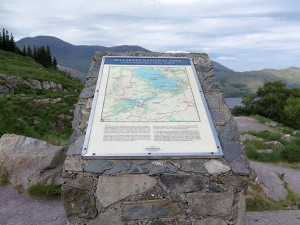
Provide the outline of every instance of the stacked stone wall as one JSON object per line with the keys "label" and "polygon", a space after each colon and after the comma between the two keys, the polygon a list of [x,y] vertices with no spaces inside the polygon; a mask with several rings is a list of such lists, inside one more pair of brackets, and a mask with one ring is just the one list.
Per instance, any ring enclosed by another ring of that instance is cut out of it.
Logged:
{"label": "stacked stone wall", "polygon": [[[250,173],[249,164],[243,149],[235,121],[224,101],[224,96],[219,83],[216,79],[209,57],[205,54],[179,54],[134,52],[126,53],[113,53],[97,52],[93,58],[84,89],[81,94],[75,112],[73,123],[74,132],[71,138],[71,142],[64,165],[63,176],[63,200],[69,224],[84,224],[91,225],[95,224],[112,225],[202,225],[210,224],[221,225],[231,224],[240,225],[244,224],[245,206],[244,192],[247,187],[248,178]],[[85,135],[102,58],[105,55],[157,57],[188,57],[193,59],[198,76],[224,153],[224,157],[211,159],[207,158],[175,159],[151,159],[135,160],[131,159],[109,160],[102,159],[86,160],[81,157],[81,152]]]}

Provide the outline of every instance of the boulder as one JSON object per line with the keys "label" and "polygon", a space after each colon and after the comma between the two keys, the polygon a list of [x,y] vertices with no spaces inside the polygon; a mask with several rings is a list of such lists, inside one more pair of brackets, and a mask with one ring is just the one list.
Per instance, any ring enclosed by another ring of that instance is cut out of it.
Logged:
{"label": "boulder", "polygon": [[13,87],[17,86],[18,85],[23,84],[24,80],[20,77],[16,76],[9,76],[11,77],[7,77],[7,83]]}
{"label": "boulder", "polygon": [[273,152],[273,149],[266,149],[264,150],[256,150],[257,153],[270,154],[274,153]]}
{"label": "boulder", "polygon": [[282,136],[281,139],[287,141],[292,141],[296,138],[294,137],[293,136],[289,134],[286,134]]}
{"label": "boulder", "polygon": [[66,150],[64,146],[54,146],[44,141],[19,135],[9,134],[4,134],[0,140],[0,171],[4,171],[9,175],[10,183],[14,186],[20,185],[25,189],[32,185],[40,182],[49,183],[53,182],[58,184],[62,182],[61,177],[62,165],[64,161]]}
{"label": "boulder", "polygon": [[241,141],[250,140],[263,141],[265,140],[261,138],[250,134],[242,134],[241,136],[240,134]]}
{"label": "boulder", "polygon": [[13,94],[14,91],[13,88],[8,85],[0,85],[0,94]]}
{"label": "boulder", "polygon": [[267,141],[269,142],[265,142],[265,145],[271,148],[280,148],[284,147],[284,145],[278,141]]}

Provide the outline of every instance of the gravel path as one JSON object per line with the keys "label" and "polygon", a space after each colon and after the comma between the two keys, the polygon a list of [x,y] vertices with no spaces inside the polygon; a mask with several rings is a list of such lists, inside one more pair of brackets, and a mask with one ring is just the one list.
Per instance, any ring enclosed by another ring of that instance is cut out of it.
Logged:
{"label": "gravel path", "polygon": [[[260,182],[264,184],[265,186],[269,183],[268,176],[271,174],[276,174],[276,173],[280,174],[284,174],[284,179],[288,184],[289,188],[294,192],[300,195],[300,170],[297,170],[274,165],[270,164],[255,162],[251,161],[251,166],[254,168],[257,173]],[[276,189],[276,186],[274,185]]]}
{"label": "gravel path", "polygon": [[51,201],[33,198],[29,198],[28,196],[24,195],[18,195],[12,187],[8,186],[0,186],[0,225],[63,225],[67,224],[65,212],[61,201],[59,200]]}
{"label": "gravel path", "polygon": [[246,215],[246,225],[300,225],[300,210],[291,210],[287,211],[282,211],[262,212],[248,212]]}
{"label": "gravel path", "polygon": [[267,125],[259,123],[258,121],[253,118],[247,117],[234,117],[237,123],[239,131],[243,132],[252,130],[253,131],[260,131],[267,130],[273,132],[281,132]]}

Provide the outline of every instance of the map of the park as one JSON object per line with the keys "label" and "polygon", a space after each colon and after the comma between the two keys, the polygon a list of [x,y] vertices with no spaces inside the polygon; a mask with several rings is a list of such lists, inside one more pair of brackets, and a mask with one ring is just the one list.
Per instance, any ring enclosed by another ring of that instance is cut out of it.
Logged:
{"label": "map of the park", "polygon": [[110,66],[109,71],[101,119],[102,122],[190,122],[200,122],[200,117],[195,102],[187,72],[185,67],[173,67],[163,66],[159,67],[143,66]]}

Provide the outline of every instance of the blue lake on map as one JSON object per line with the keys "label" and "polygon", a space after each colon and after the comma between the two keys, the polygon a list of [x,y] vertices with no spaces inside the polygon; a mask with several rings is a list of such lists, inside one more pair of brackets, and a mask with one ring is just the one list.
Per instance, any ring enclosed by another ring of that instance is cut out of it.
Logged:
{"label": "blue lake on map", "polygon": [[133,70],[139,78],[147,82],[148,83],[150,82],[153,87],[164,91],[173,91],[178,90],[182,83],[181,79],[177,77],[169,78],[166,77],[162,72],[158,70],[154,70],[145,68],[139,68],[134,70]]}

